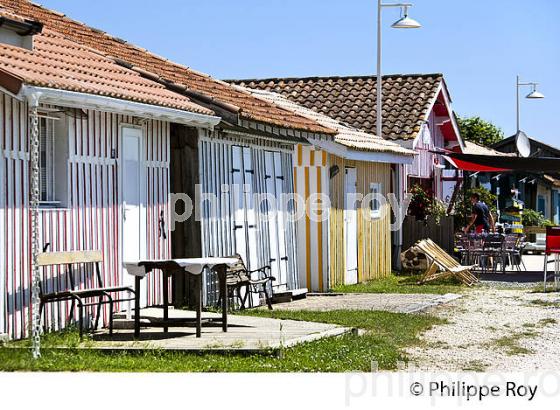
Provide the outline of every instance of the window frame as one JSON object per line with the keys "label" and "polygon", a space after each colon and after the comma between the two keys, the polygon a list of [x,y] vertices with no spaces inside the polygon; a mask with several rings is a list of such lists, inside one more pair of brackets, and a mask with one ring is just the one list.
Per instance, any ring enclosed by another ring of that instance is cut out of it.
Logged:
{"label": "window frame", "polygon": [[[370,201],[370,215],[371,219],[381,219],[381,205],[379,201],[372,198]],[[382,183],[378,182],[370,182],[369,191],[370,195],[382,194]]]}
{"label": "window frame", "polygon": [[[68,181],[67,177],[68,173],[69,151],[68,128],[67,119],[63,116],[59,118],[49,115],[39,114],[39,192],[40,198],[39,203],[39,207],[43,209],[64,208],[68,200]],[[42,159],[47,151],[47,157],[44,164]],[[48,176],[44,177],[43,172],[47,172]]]}

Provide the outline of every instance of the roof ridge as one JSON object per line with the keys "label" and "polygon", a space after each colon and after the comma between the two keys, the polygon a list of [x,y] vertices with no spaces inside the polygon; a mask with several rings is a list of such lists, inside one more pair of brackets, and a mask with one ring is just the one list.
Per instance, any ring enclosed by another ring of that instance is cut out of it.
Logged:
{"label": "roof ridge", "polygon": [[[315,76],[293,77],[279,77],[257,78],[235,79],[224,79],[225,82],[232,83],[255,81],[263,82],[268,81],[302,81],[311,80],[334,79],[377,79],[375,74],[364,75],[347,75]],[[402,77],[444,77],[444,73],[395,73],[391,74],[383,74],[381,78]]]}

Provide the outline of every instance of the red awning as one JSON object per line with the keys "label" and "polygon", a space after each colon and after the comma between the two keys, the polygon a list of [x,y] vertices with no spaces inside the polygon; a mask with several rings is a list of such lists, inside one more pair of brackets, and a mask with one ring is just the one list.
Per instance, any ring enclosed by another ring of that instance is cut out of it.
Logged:
{"label": "red awning", "polygon": [[513,156],[499,156],[468,154],[452,152],[440,152],[444,157],[459,169],[467,171],[485,171],[490,172],[513,171],[540,172],[551,172],[560,173],[560,158],[542,157],[534,157],[528,158]]}
{"label": "red awning", "polygon": [[466,171],[479,172],[493,172],[512,171],[508,168],[498,168],[479,164],[467,161],[457,159],[453,159],[446,155],[443,157],[456,168],[460,170]]}

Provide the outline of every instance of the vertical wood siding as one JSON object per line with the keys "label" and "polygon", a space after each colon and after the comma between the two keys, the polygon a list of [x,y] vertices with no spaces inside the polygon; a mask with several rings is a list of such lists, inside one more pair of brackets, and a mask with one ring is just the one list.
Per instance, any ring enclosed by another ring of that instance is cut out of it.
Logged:
{"label": "vertical wood siding", "polygon": [[[345,167],[355,167],[357,171],[357,184],[356,193],[366,195],[370,192],[370,183],[377,182],[382,184],[382,193],[386,196],[390,191],[391,166],[387,164],[358,161],[349,161],[333,155],[329,155],[330,166],[337,165],[341,171],[330,181],[331,189],[330,235],[330,275],[331,287],[344,283],[346,269],[345,264],[344,219]],[[358,206],[358,282],[384,277],[391,272],[391,258],[390,207],[387,203],[380,219],[370,219],[370,209]]]}
{"label": "vertical wood siding", "polygon": [[[126,281],[122,265],[122,228],[121,189],[119,185],[119,164],[117,159],[121,157],[120,124],[134,123],[135,119],[127,116],[88,110],[86,116],[76,115],[68,116],[69,153],[67,178],[68,202],[63,209],[40,209],[40,245],[50,244],[48,251],[62,251],[100,249],[104,256],[102,271],[106,286],[120,285]],[[2,178],[0,197],[1,262],[0,273],[1,294],[0,301],[0,333],[6,333],[13,338],[26,337],[31,315],[30,304],[31,247],[29,201],[29,158],[27,105],[4,94],[0,94],[0,135]],[[169,123],[157,121],[148,121],[144,124],[145,166],[147,200],[146,205],[146,252],[148,257],[161,258],[170,256],[170,239],[165,240],[159,231],[158,223],[162,212],[165,225],[169,220]],[[45,292],[65,289],[68,281],[63,267],[43,269],[42,283]],[[49,328],[58,329],[65,326],[70,307],[65,302],[47,306],[45,312]],[[142,298],[145,304],[159,304],[161,294],[159,274],[148,278],[145,293]],[[86,272],[82,269],[76,273],[76,282],[79,287],[92,286],[92,272]],[[59,139],[67,136],[55,135]]]}
{"label": "vertical wood siding", "polygon": [[[280,152],[284,177],[283,188],[285,193],[293,193],[292,157],[291,152],[275,143],[251,141],[231,135],[205,132],[199,141],[200,182],[202,194],[213,194],[217,197],[216,212],[212,213],[209,201],[205,201],[201,204],[202,256],[227,256],[236,253],[234,206],[232,199],[232,193],[234,188],[233,161],[233,147],[244,147],[249,149],[252,171],[252,191],[257,194],[266,194],[265,165],[265,155],[267,151]],[[270,264],[270,254],[269,223],[260,212],[256,212],[256,255],[248,256],[254,263],[253,269]],[[288,265],[287,283],[289,290],[298,287],[298,281],[296,267],[295,225],[287,222],[285,231],[279,234],[284,235]],[[206,277],[205,303],[211,304],[217,301],[217,282],[215,277],[209,273]],[[222,192],[223,185],[229,186],[229,192]],[[286,211],[291,214],[292,209]],[[244,188],[240,187],[239,192]]]}
{"label": "vertical wood siding", "polygon": [[328,276],[329,272],[329,246],[329,235],[328,222],[329,208],[328,203],[322,203],[320,213],[324,214],[326,219],[322,221],[312,221],[309,215],[308,201],[313,194],[324,194],[329,195],[329,165],[327,153],[310,145],[299,145],[294,148],[294,190],[306,203],[305,216],[297,221],[297,236],[299,249],[298,256],[298,267],[300,283],[311,291],[322,292],[329,288]]}
{"label": "vertical wood siding", "polygon": [[[444,164],[444,160],[442,156],[431,152],[436,148],[445,148],[445,142],[441,130],[434,112],[430,113],[427,123],[423,125],[417,139],[415,150],[418,154],[411,165],[405,165],[406,175],[417,178],[432,179],[432,187],[434,194],[438,199],[443,200],[444,192],[443,193],[442,171],[434,165],[436,161],[440,164]],[[425,132],[429,137],[429,143],[424,143],[423,138]],[[406,183],[405,188],[407,191],[409,188]]]}

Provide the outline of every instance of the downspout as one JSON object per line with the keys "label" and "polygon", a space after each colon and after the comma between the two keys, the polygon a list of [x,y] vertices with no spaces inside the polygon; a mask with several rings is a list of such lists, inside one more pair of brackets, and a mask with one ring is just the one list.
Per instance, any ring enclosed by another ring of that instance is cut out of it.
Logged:
{"label": "downspout", "polygon": [[30,195],[31,230],[32,246],[32,333],[32,350],[33,358],[37,359],[41,356],[40,349],[41,316],[39,311],[40,307],[40,275],[38,263],[39,247],[39,228],[38,224],[39,208],[39,145],[39,126],[38,109],[41,93],[35,92],[27,95],[29,117],[30,123],[30,178],[31,182]]}
{"label": "downspout", "polygon": [[[392,254],[393,256],[392,267],[395,272],[401,272],[402,268],[401,261],[401,257],[403,237],[403,228],[402,224],[398,228],[398,229],[392,232],[392,239],[393,245]],[[401,178],[404,173],[402,172],[405,166],[404,164],[396,164],[394,168],[394,175],[393,173],[394,182],[393,186],[395,191],[394,193],[398,202],[398,204],[402,204],[403,198],[403,188],[401,182]],[[399,210],[400,213],[404,210]]]}

